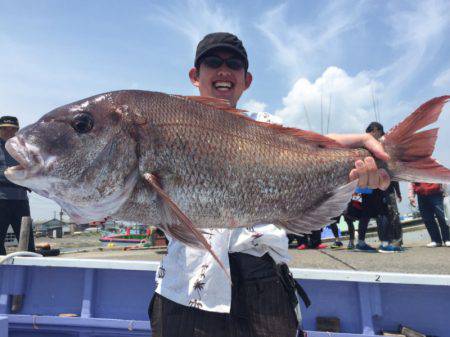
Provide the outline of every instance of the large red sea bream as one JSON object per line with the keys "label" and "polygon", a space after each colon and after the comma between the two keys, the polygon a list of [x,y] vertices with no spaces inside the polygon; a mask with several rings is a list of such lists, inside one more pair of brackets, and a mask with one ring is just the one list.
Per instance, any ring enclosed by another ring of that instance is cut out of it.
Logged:
{"label": "large red sea bream", "polygon": [[[201,233],[201,228],[247,227],[262,223],[272,223],[293,233],[309,232],[327,224],[344,209],[355,187],[355,182],[349,182],[349,174],[356,160],[369,155],[366,150],[344,148],[330,138],[314,133],[255,121],[248,118],[241,111],[229,108],[224,101],[212,98],[176,96],[153,92],[126,90],[102,94],[60,107],[48,113],[35,123],[28,126],[7,142],[6,148],[21,165],[7,169],[5,173],[8,179],[55,201],[78,223],[110,217],[116,219],[157,225],[171,236],[189,245],[210,250],[209,245]],[[376,163],[387,170],[393,180],[450,183],[450,171],[431,158],[437,135],[437,129],[418,131],[436,120],[449,96],[442,96],[428,101],[386,134],[382,142],[391,160]]]}

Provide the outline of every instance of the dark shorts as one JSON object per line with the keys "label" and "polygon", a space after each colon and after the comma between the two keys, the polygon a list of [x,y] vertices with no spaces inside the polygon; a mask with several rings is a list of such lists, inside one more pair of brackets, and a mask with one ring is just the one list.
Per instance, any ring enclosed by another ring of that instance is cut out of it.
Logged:
{"label": "dark shorts", "polygon": [[345,217],[350,220],[354,221],[355,220],[359,220],[361,217],[362,213],[362,209],[354,206],[351,202],[348,206],[344,213],[344,217]]}
{"label": "dark shorts", "polygon": [[[231,310],[230,314],[210,312],[190,307],[184,306],[169,300],[155,293],[149,307],[149,316],[151,321],[152,337],[276,337],[296,337],[298,324],[293,305],[286,289],[278,275],[265,268],[257,272],[265,274],[263,278],[240,280],[236,282],[232,272],[233,281]],[[232,269],[237,269],[230,258],[230,265]]]}

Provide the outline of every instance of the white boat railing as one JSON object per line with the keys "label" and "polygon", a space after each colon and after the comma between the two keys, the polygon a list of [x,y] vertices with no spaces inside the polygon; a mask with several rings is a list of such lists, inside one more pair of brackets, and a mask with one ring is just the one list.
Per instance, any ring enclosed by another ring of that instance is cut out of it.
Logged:
{"label": "white boat railing", "polygon": [[[389,272],[359,271],[337,270],[298,268],[290,268],[295,279],[329,280],[334,281],[363,282],[376,283],[395,283],[404,284],[435,285],[450,286],[450,275],[424,274],[395,273]],[[106,260],[102,259],[79,259],[57,258],[25,257],[15,256],[11,264],[27,266],[58,267],[85,268],[96,269],[115,269],[145,271],[156,271],[160,263],[155,261]]]}

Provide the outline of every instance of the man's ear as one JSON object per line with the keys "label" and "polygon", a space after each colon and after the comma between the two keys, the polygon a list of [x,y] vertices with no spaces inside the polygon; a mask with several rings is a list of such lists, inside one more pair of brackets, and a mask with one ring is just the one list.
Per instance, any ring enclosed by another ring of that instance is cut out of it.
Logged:
{"label": "man's ear", "polygon": [[198,69],[194,67],[190,69],[189,73],[189,77],[191,82],[194,86],[199,87],[199,76]]}
{"label": "man's ear", "polygon": [[250,86],[252,82],[253,77],[251,73],[250,72],[246,72],[245,77],[245,89],[248,89]]}

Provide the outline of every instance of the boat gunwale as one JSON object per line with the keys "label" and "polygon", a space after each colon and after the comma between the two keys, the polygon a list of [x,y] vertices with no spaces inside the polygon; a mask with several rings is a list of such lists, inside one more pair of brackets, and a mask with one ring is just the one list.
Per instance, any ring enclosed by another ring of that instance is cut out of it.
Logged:
{"label": "boat gunwale", "polygon": [[[440,286],[450,286],[450,275],[428,274],[416,274],[387,272],[365,271],[341,270],[298,268],[290,268],[295,279],[308,280],[314,280],[354,282],[374,283],[393,284],[391,283],[402,284]],[[146,261],[102,259],[80,259],[37,257],[14,257],[9,264],[21,266],[44,267],[78,268],[99,269],[112,269],[142,271],[156,271],[159,265],[159,261]]]}

